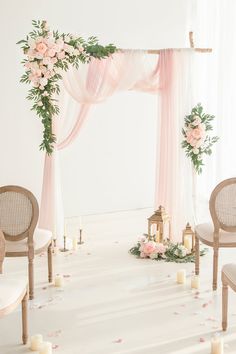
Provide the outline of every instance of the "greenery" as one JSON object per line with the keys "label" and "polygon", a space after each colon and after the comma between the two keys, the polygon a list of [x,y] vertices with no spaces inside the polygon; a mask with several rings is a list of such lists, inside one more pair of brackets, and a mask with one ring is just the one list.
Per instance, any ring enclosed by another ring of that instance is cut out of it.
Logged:
{"label": "greenery", "polygon": [[199,103],[192,109],[191,114],[185,117],[185,122],[184,127],[182,131],[184,138],[181,145],[185,150],[186,156],[190,158],[196,171],[198,174],[202,173],[203,159],[203,155],[212,155],[212,149],[213,144],[217,142],[219,138],[218,136],[211,137],[205,133],[212,130],[213,130],[212,123],[215,117],[215,116],[208,114],[204,114],[202,105]]}
{"label": "greenery", "polygon": [[91,37],[86,41],[81,37],[75,36],[69,33],[65,34],[61,34],[57,31],[51,32],[46,21],[32,21],[33,29],[26,37],[26,39],[21,40],[16,44],[20,44],[23,52],[27,56],[22,62],[26,70],[22,76],[20,82],[33,85],[28,94],[27,99],[33,101],[33,105],[31,109],[36,112],[37,116],[41,119],[43,126],[43,139],[39,149],[44,150],[50,155],[53,151],[56,138],[52,131],[52,119],[59,114],[59,110],[56,98],[60,91],[58,82],[62,79],[61,71],[67,71],[71,65],[78,68],[80,64],[88,63],[93,58],[102,59],[107,57],[114,53],[117,49],[112,43],[106,46],[99,45],[97,37]]}

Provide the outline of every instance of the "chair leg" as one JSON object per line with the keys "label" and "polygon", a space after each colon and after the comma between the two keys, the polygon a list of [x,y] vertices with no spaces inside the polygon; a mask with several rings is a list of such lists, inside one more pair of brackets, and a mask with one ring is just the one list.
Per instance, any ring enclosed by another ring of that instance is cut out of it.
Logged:
{"label": "chair leg", "polygon": [[48,248],[48,280],[50,284],[53,280],[53,276],[52,263],[52,244],[51,242]]}
{"label": "chair leg", "polygon": [[199,275],[199,270],[200,266],[199,268],[200,262],[200,244],[199,239],[200,238],[196,237],[195,242],[195,274],[198,275]]}
{"label": "chair leg", "polygon": [[3,261],[0,261],[0,274],[4,273],[3,272]]}
{"label": "chair leg", "polygon": [[31,301],[34,297],[34,260],[33,258],[28,260],[28,266],[29,282],[29,298]]}
{"label": "chair leg", "polygon": [[217,290],[217,282],[218,266],[218,250],[219,250],[218,248],[214,248],[213,263],[213,290]]}
{"label": "chair leg", "polygon": [[28,338],[28,293],[27,291],[22,301],[22,338],[23,344],[27,344]]}
{"label": "chair leg", "polygon": [[227,330],[227,323],[228,305],[228,285],[223,280],[222,295],[222,330],[225,331]]}

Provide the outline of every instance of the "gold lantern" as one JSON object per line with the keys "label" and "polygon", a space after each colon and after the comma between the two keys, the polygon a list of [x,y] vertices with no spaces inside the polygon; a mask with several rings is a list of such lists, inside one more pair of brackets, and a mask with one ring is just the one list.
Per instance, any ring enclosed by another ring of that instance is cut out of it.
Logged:
{"label": "gold lantern", "polygon": [[192,226],[188,223],[187,222],[186,227],[183,231],[182,236],[182,242],[185,247],[191,252],[193,252],[195,245],[195,234],[191,227]]}
{"label": "gold lantern", "polygon": [[168,214],[166,212],[164,207],[163,206],[159,206],[158,210],[156,210],[152,216],[148,218],[148,239],[151,240],[158,242],[163,243],[164,240],[170,239],[170,218]]}

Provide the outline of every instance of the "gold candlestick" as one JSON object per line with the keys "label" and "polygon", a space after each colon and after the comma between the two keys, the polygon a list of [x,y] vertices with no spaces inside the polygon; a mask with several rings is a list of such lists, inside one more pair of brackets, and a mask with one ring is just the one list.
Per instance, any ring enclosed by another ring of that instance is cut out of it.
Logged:
{"label": "gold candlestick", "polygon": [[80,227],[79,232],[79,239],[78,244],[82,244],[85,242],[83,241],[82,240],[82,230]]}
{"label": "gold candlestick", "polygon": [[64,247],[59,250],[62,252],[66,252],[70,250],[66,248],[66,237],[64,234]]}

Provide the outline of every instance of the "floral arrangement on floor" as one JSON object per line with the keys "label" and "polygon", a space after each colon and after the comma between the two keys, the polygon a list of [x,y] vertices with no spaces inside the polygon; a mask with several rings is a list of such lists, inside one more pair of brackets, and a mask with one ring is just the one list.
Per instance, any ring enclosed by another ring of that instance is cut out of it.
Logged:
{"label": "floral arrangement on floor", "polygon": [[[166,242],[165,244],[152,241],[148,240],[148,236],[145,234],[144,236],[140,237],[137,244],[128,251],[139,258],[149,258],[155,260],[164,260],[167,262],[186,263],[191,262],[195,262],[195,255],[192,251],[192,253],[180,243],[174,244],[170,242]],[[204,249],[200,251],[200,256],[206,255],[207,249],[208,248],[204,248]]]}
{"label": "floral arrangement on floor", "polygon": [[215,142],[217,142],[219,138],[218,136],[211,137],[206,133],[213,129],[211,123],[215,117],[215,116],[203,113],[203,108],[199,102],[192,110],[190,115],[185,116],[185,122],[184,127],[182,131],[184,138],[181,145],[185,150],[187,157],[190,157],[193,164],[194,168],[199,175],[202,171],[203,161],[203,154],[211,155],[212,151],[211,148]]}
{"label": "floral arrangement on floor", "polygon": [[62,77],[60,73],[69,69],[69,65],[74,65],[77,69],[80,63],[88,63],[92,58],[96,58],[100,59],[105,58],[112,54],[116,51],[116,47],[112,44],[105,46],[100,45],[96,37],[91,37],[86,41],[81,37],[76,36],[69,33],[60,35],[58,31],[50,31],[46,21],[32,21],[34,29],[26,36],[26,39],[21,40],[16,44],[20,44],[23,51],[27,58],[22,61],[26,71],[22,76],[20,82],[32,84],[33,88],[29,90],[28,99],[34,102],[32,108],[40,118],[44,127],[43,136],[43,140],[40,146],[40,150],[45,150],[48,154],[52,153],[56,138],[52,131],[52,117],[59,114],[59,110],[55,97],[60,91],[58,82]]}

